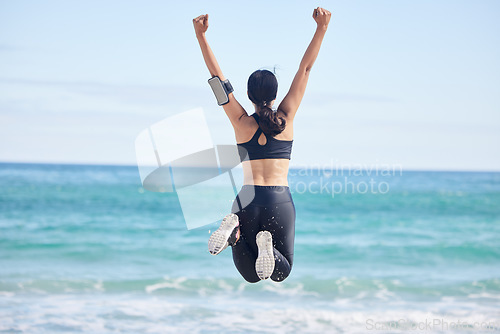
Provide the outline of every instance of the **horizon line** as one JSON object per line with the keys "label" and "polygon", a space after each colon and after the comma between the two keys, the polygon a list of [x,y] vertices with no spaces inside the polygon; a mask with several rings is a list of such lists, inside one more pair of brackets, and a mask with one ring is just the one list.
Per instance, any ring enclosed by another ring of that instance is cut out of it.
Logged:
{"label": "horizon line", "polygon": [[[47,162],[25,161],[4,161],[0,160],[0,164],[7,165],[7,164],[16,165],[14,164],[23,165],[38,165],[71,166],[105,167],[131,167],[140,168],[137,164],[104,163],[80,162]],[[500,173],[500,168],[496,170],[492,169],[486,169],[482,170],[474,169],[449,169],[417,168],[413,167],[407,168],[401,167],[401,171],[412,172],[461,172],[468,173],[466,172],[477,173]],[[356,164],[342,164],[334,170],[345,170],[350,168],[358,170],[374,170],[377,168],[363,168],[371,165],[369,164]],[[313,164],[309,166],[305,165],[290,165],[289,170],[299,170],[303,169],[316,170],[324,168],[317,164]],[[379,165],[392,166],[394,164],[387,164],[375,164],[375,166]],[[353,168],[353,166],[361,166],[362,168]],[[234,168],[240,168],[238,166]],[[380,169],[384,171],[384,168]],[[324,166],[326,169],[327,165]],[[346,168],[339,168],[344,167]]]}

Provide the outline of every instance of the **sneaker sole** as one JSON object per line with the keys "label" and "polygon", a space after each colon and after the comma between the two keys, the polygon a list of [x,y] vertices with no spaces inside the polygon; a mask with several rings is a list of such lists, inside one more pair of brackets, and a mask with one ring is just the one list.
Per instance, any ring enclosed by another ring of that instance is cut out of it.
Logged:
{"label": "sneaker sole", "polygon": [[221,225],[217,230],[213,232],[209,239],[208,244],[208,250],[212,255],[216,255],[223,251],[229,245],[228,240],[232,233],[235,227],[239,225],[238,216],[234,214],[228,214],[222,221]]}
{"label": "sneaker sole", "polygon": [[272,274],[274,270],[275,264],[275,260],[274,256],[273,247],[272,236],[270,232],[266,231],[262,231],[257,234],[256,238],[256,242],[258,247],[258,257],[255,265],[257,276],[262,280],[268,279]]}

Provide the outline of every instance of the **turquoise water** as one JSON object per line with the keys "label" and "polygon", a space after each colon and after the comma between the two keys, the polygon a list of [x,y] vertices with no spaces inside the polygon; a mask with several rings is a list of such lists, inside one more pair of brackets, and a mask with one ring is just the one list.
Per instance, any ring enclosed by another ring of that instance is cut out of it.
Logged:
{"label": "turquoise water", "polygon": [[[177,332],[204,333],[237,332],[357,333],[373,329],[378,333],[406,331],[427,322],[433,322],[433,330],[446,332],[443,322],[477,324],[463,328],[500,332],[500,173],[444,172],[399,172],[388,175],[357,175],[291,171],[290,184],[297,210],[295,260],[292,275],[283,283],[267,281],[256,284],[246,283],[235,270],[229,250],[215,257],[208,254],[207,241],[216,224],[187,231],[177,196],[172,193],[152,193],[142,189],[137,167],[17,164],[0,164],[0,330],[9,333],[100,332],[161,333]],[[364,191],[371,181],[377,192]]]}

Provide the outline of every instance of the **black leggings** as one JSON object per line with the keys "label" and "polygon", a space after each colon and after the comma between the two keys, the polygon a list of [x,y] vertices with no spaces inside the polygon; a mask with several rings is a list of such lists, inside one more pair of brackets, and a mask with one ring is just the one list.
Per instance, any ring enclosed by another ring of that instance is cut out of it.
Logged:
{"label": "black leggings", "polygon": [[275,268],[270,278],[274,281],[282,281],[287,278],[291,271],[293,260],[295,229],[295,220],[296,216],[294,203],[288,186],[262,186],[244,185],[233,203],[232,210],[239,218],[241,235],[239,239],[232,247],[233,259],[236,267],[245,280],[252,283],[260,281],[255,269],[255,265],[258,254],[258,249],[256,243],[256,236],[259,231],[268,231],[272,234],[273,240],[275,263]]}

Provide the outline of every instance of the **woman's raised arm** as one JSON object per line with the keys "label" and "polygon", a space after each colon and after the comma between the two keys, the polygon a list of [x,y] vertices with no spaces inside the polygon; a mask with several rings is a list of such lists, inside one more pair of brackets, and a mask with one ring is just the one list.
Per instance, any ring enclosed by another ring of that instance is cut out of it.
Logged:
{"label": "woman's raised arm", "polygon": [[286,116],[287,120],[291,120],[294,118],[305,92],[310,71],[316,59],[320,49],[322,41],[327,30],[331,15],[329,11],[319,7],[313,10],[313,17],[317,24],[317,27],[314,35],[303,57],[299,66],[299,69],[294,78],[288,93],[278,107]]}
{"label": "woman's raised arm", "polygon": [[[207,67],[212,77],[217,76],[224,82],[225,78],[211,49],[206,38],[205,33],[208,28],[208,14],[204,15],[201,15],[194,19],[193,22],[196,35]],[[233,93],[229,93],[229,103],[222,105],[225,111],[232,124],[235,129],[240,125],[241,116],[249,116],[246,112],[234,97]]]}

